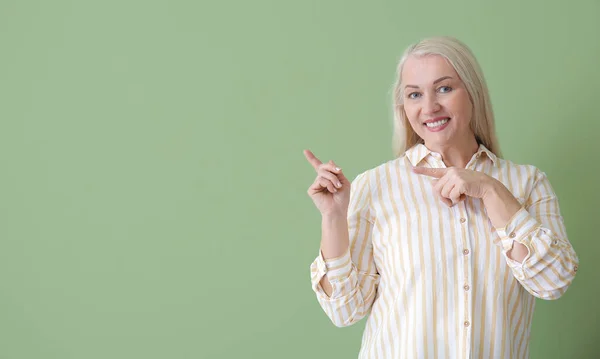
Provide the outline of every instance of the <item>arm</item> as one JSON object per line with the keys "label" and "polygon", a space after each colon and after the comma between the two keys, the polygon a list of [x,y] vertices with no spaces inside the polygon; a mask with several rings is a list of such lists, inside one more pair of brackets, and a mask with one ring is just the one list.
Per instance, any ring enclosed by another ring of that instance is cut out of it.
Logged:
{"label": "arm", "polygon": [[370,202],[371,196],[367,174],[363,173],[356,178],[351,185],[350,202],[346,218],[323,217],[322,237],[320,253],[311,265],[311,277],[312,287],[322,308],[334,324],[339,327],[352,325],[364,317],[370,310],[374,300],[379,278],[374,262],[372,247],[372,233],[374,220],[371,215]]}
{"label": "arm", "polygon": [[345,213],[338,216],[334,215],[322,217],[322,239],[320,256],[330,269],[323,277],[320,282],[322,288],[328,297],[331,297],[333,289],[329,280],[330,275],[333,279],[341,273],[331,273],[339,269],[343,269],[349,260],[345,255],[349,247],[349,236],[348,221]]}
{"label": "arm", "polygon": [[578,258],[566,235],[565,227],[560,212],[557,198],[545,174],[537,169],[534,184],[528,201],[530,205],[526,208],[521,205],[501,182],[494,180],[485,195],[482,199],[488,215],[498,235],[495,244],[501,247],[506,260],[514,275],[528,292],[541,299],[558,299],[567,289],[573,280],[578,268]]}

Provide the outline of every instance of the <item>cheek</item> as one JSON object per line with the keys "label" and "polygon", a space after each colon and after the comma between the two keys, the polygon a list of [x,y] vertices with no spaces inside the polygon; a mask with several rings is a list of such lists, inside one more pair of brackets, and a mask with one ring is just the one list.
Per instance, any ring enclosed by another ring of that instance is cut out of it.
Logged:
{"label": "cheek", "polygon": [[413,130],[420,136],[423,137],[424,133],[423,132],[423,127],[420,122],[419,119],[418,113],[419,109],[415,107],[411,108],[406,108],[405,106],[405,113],[408,119],[408,121]]}
{"label": "cheek", "polygon": [[415,122],[417,117],[416,110],[415,106],[406,106],[405,104],[404,109],[405,113],[408,118],[409,122],[412,124]]}
{"label": "cheek", "polygon": [[470,121],[472,114],[472,105],[468,97],[469,96],[464,96],[460,95],[452,99],[448,105],[453,115],[458,117],[464,121]]}

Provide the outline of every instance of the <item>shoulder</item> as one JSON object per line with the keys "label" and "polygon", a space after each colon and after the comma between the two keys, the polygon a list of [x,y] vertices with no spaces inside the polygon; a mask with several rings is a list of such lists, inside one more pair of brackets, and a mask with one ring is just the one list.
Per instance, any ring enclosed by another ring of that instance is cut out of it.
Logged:
{"label": "shoulder", "polygon": [[500,158],[496,158],[496,162],[495,167],[497,167],[500,173],[511,176],[511,178],[524,181],[529,180],[535,180],[540,178],[540,176],[545,176],[545,173],[536,166],[532,164],[527,164],[519,163],[506,159]]}
{"label": "shoulder", "polygon": [[391,172],[394,173],[398,169],[402,169],[407,168],[410,166],[407,164],[408,160],[405,155],[400,156],[400,157],[393,159],[387,161],[374,166],[365,170],[357,175],[356,179],[372,181],[376,180],[378,176],[385,175],[385,173]]}
{"label": "shoulder", "polygon": [[397,174],[401,173],[410,172],[408,161],[404,156],[402,156],[376,165],[361,172],[351,181],[351,186],[353,191],[359,190],[370,194],[371,196],[381,185],[381,184],[386,182],[389,177],[396,178]]}
{"label": "shoulder", "polygon": [[526,164],[518,163],[505,159],[498,158],[496,165],[498,172],[495,177],[501,181],[520,201],[528,203],[530,198],[533,194],[541,191],[545,192],[552,191],[549,180],[545,172],[538,167],[532,164]]}

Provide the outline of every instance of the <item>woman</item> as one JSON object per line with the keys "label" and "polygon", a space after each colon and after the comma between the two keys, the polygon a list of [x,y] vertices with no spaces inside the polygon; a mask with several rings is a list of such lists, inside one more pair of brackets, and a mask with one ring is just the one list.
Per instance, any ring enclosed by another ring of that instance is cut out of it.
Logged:
{"label": "woman", "polygon": [[493,113],[487,87],[479,65],[468,47],[453,37],[428,38],[408,48],[399,62],[394,90],[394,150],[397,158],[359,174],[351,184],[334,162],[322,163],[307,149],[304,154],[318,173],[308,192],[322,215],[322,240],[319,254],[311,265],[312,287],[322,308],[336,326],[350,326],[369,314],[362,340],[359,358],[528,358],[529,338],[535,299],[558,299],[567,289],[577,272],[578,258],[567,238],[556,196],[545,174],[533,166],[516,164],[502,158],[495,133]]}

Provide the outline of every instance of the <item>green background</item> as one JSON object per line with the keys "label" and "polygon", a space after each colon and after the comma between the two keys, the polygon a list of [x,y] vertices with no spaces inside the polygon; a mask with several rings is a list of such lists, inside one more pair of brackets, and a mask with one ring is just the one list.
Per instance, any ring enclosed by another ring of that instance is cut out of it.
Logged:
{"label": "green background", "polygon": [[308,147],[324,161],[334,159],[350,177],[392,158],[390,97],[396,62],[406,46],[428,35],[453,35],[468,43],[480,61],[490,88],[501,146],[506,159],[535,165],[547,173],[559,197],[569,237],[580,258],[581,268],[573,285],[559,302],[538,301],[531,340],[531,358],[599,358],[600,354],[598,216],[600,52],[600,2],[507,2],[311,1],[274,0],[203,2],[178,0],[44,1],[0,1],[0,196],[0,359],[208,358],[356,358],[365,321],[344,329],[334,327],[321,309],[310,287],[309,266],[319,251],[321,217],[305,192],[315,176],[301,151]]}

